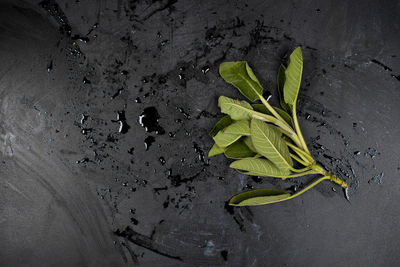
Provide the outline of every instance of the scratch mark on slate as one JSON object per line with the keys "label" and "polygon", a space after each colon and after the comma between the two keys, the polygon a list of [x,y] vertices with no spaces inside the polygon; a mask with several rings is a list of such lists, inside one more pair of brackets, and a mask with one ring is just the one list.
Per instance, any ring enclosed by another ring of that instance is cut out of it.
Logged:
{"label": "scratch mark on slate", "polygon": [[150,250],[158,254],[169,258],[174,259],[181,261],[183,261],[181,257],[174,255],[168,254],[167,249],[164,245],[156,243],[155,241],[150,238],[135,231],[128,226],[124,230],[120,231],[122,230],[117,229],[114,233],[116,236],[123,237],[133,243],[137,245]]}

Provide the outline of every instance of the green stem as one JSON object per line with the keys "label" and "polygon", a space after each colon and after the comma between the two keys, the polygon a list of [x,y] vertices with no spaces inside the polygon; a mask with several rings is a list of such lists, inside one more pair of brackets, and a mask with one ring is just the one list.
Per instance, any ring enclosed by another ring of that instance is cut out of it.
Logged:
{"label": "green stem", "polygon": [[318,184],[325,180],[330,180],[340,185],[344,188],[347,188],[348,185],[342,180],[337,177],[335,176],[337,175],[332,175],[331,173],[327,173],[327,174],[313,182],[312,183],[296,193],[293,194],[286,198],[274,201],[269,203],[270,204],[274,203],[281,202],[292,199],[299,196],[312,188]]}
{"label": "green stem", "polygon": [[293,118],[295,129],[296,132],[299,138],[302,145],[302,147],[306,153],[310,154],[309,150],[307,146],[301,131],[300,128],[296,112],[296,107],[297,97],[294,103],[292,112],[293,114]]}
{"label": "green stem", "polygon": [[306,160],[311,163],[315,161],[312,156],[308,153],[295,146],[289,142],[286,142],[287,145],[293,150],[304,160]]}
{"label": "green stem", "polygon": [[341,186],[342,188],[346,189],[348,186],[348,184],[339,178],[335,175],[334,174],[330,174],[331,178],[330,178],[332,182],[334,182]]}
{"label": "green stem", "polygon": [[291,128],[287,123],[275,110],[262,95],[258,95],[261,101],[266,107],[273,115],[274,116],[280,121],[284,123],[288,128]]}
{"label": "green stem", "polygon": [[[309,170],[313,168],[310,166],[306,166],[305,168],[299,169],[291,168],[290,167],[291,171],[298,173],[304,173],[304,172]],[[314,172],[315,174],[315,171]]]}
{"label": "green stem", "polygon": [[269,204],[281,202],[292,199],[304,193],[321,182],[325,180],[331,179],[329,178],[331,177],[327,175],[320,178],[309,185],[298,192],[294,194],[289,196],[289,197],[282,199],[271,202]]}
{"label": "green stem", "polygon": [[308,169],[308,171],[304,171],[300,173],[297,173],[286,176],[281,176],[283,177],[277,176],[273,176],[276,177],[284,179],[289,178],[293,178],[306,175],[313,174],[317,174],[319,173],[313,170]]}
{"label": "green stem", "polygon": [[290,156],[294,159],[301,164],[305,166],[309,166],[309,163],[306,162],[301,159],[295,155],[291,153],[290,152]]}
{"label": "green stem", "polygon": [[[259,98],[261,101],[271,113],[280,123],[281,124],[280,127],[288,132],[297,138],[296,132],[292,128],[276,111],[268,102],[262,95],[258,94]],[[301,144],[301,139],[300,142]]]}
{"label": "green stem", "polygon": [[256,111],[251,111],[252,115],[253,113],[254,118],[267,122],[271,123],[277,126],[281,131],[283,133],[286,135],[296,143],[296,145],[301,146],[302,146],[298,137],[295,132],[290,126],[288,127],[285,125],[280,121],[274,117],[269,115],[264,114]]}
{"label": "green stem", "polygon": [[329,175],[327,175],[320,178],[315,181],[298,192],[294,194],[287,198],[287,200],[290,199],[294,198],[304,193],[321,182],[325,180],[327,180],[331,179],[331,176]]}

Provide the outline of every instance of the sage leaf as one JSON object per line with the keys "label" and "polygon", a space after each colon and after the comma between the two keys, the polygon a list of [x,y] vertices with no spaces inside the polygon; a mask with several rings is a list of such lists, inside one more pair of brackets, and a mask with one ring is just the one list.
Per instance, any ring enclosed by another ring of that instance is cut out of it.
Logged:
{"label": "sage leaf", "polygon": [[249,120],[239,120],[241,121],[237,121],[225,128],[224,133],[235,134],[241,135],[244,136],[249,136],[250,134],[250,124]]}
{"label": "sage leaf", "polygon": [[245,192],[233,196],[229,202],[229,205],[234,206],[251,206],[269,204],[278,202],[283,201],[290,198],[291,194],[285,191],[276,189],[257,189]]}
{"label": "sage leaf", "polygon": [[285,75],[286,68],[281,64],[278,70],[277,81],[277,88],[280,104],[283,110],[284,110],[289,113],[293,112],[292,111],[289,105],[285,102],[284,97],[284,91],[283,91],[286,78]]}
{"label": "sage leaf", "polygon": [[224,153],[224,149],[219,147],[217,144],[214,144],[210,150],[208,154],[208,157],[210,157],[220,154]]}
{"label": "sage leaf", "polygon": [[288,170],[293,166],[293,162],[290,156],[288,147],[285,142],[281,137],[281,134],[275,127],[256,119],[252,119],[250,125],[252,142],[258,153],[262,155],[268,159],[276,165],[276,167],[282,170]]}
{"label": "sage leaf", "polygon": [[289,58],[289,63],[287,68],[285,71],[285,82],[283,90],[284,96],[284,101],[290,106],[291,110],[297,100],[298,95],[301,81],[303,66],[303,61],[302,52],[300,47],[297,47],[292,53]]}
{"label": "sage leaf", "polygon": [[263,93],[263,89],[261,85],[251,69],[247,62],[243,61],[239,61],[237,62],[225,62],[220,65],[219,72],[221,77],[227,82],[231,84],[237,88],[243,95],[251,101],[257,101]]}
{"label": "sage leaf", "polygon": [[251,105],[247,102],[245,101],[235,100],[224,96],[220,96],[218,102],[218,104],[221,109],[222,113],[230,115],[231,119],[236,120],[247,120],[251,118],[253,109]]}
{"label": "sage leaf", "polygon": [[216,136],[213,137],[214,140],[217,145],[221,148],[223,148],[227,147],[235,142],[239,139],[240,139],[241,135],[229,134],[225,133],[222,129],[222,131],[218,132]]}
{"label": "sage leaf", "polygon": [[246,135],[243,139],[244,142],[248,148],[254,152],[257,152],[252,142],[251,137],[247,136]]}
{"label": "sage leaf", "polygon": [[[273,107],[276,112],[293,128],[294,126],[292,118],[287,112],[279,108],[275,107]],[[252,106],[254,110],[267,115],[271,115],[272,117],[272,113],[266,108],[264,104],[252,104]]]}
{"label": "sage leaf", "polygon": [[229,116],[224,116],[218,121],[210,132],[209,135],[212,137],[214,137],[217,133],[231,124],[232,124],[233,121],[232,120]]}
{"label": "sage leaf", "polygon": [[249,149],[242,139],[239,140],[228,147],[226,149],[224,152],[224,153],[227,158],[236,159],[241,159],[245,158],[252,157],[256,154],[255,152]]}
{"label": "sage leaf", "polygon": [[230,167],[235,169],[243,173],[253,175],[269,177],[273,177],[284,178],[288,176],[291,172],[287,169],[280,169],[275,166],[272,162],[266,159],[262,158],[245,158],[247,159],[242,159],[235,161],[230,164]]}

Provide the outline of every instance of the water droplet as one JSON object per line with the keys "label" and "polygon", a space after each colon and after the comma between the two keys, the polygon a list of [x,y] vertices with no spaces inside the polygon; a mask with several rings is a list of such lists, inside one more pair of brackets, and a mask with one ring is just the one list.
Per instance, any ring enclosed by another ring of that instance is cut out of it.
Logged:
{"label": "water droplet", "polygon": [[159,160],[161,164],[161,165],[165,165],[166,161],[164,157],[160,157]]}
{"label": "water droplet", "polygon": [[206,74],[208,71],[209,73],[210,67],[206,65],[207,66],[202,67],[201,70],[203,74]]}
{"label": "water droplet", "polygon": [[80,160],[78,160],[77,159],[76,164],[80,164],[84,163],[89,162],[89,158],[86,157]]}
{"label": "water droplet", "polygon": [[88,118],[88,116],[83,114],[81,114],[81,118],[80,123],[82,124],[86,123],[85,122]]}
{"label": "water droplet", "polygon": [[145,138],[144,142],[146,151],[148,151],[150,147],[152,144],[153,143],[155,142],[155,138],[153,136],[149,136]]}
{"label": "water droplet", "polygon": [[89,80],[85,77],[83,79],[83,84],[91,84],[91,81]]}
{"label": "water droplet", "polygon": [[47,67],[47,71],[50,72],[52,71],[53,67],[53,60],[51,60]]}
{"label": "water droplet", "polygon": [[87,43],[91,40],[87,37],[83,37],[78,35],[74,35],[72,38],[72,40],[76,41],[80,41],[84,43]]}
{"label": "water droplet", "polygon": [[136,225],[138,224],[138,220],[132,217],[131,219],[130,219],[133,224]]}
{"label": "water droplet", "polygon": [[92,129],[90,128],[83,128],[81,131],[82,134],[85,135],[86,135],[92,131]]}
{"label": "water droplet", "polygon": [[346,187],[344,190],[345,197],[348,201],[349,199],[349,187]]}
{"label": "water droplet", "polygon": [[376,156],[378,154],[376,149],[372,148],[368,148],[366,152],[365,151],[365,156],[368,157],[368,156],[372,159],[374,159]]}
{"label": "water droplet", "polygon": [[202,162],[206,164],[208,164],[205,161],[204,154],[203,150],[199,147],[197,143],[193,142],[193,146],[194,150],[198,155],[198,159]]}
{"label": "water droplet", "polygon": [[125,88],[120,88],[120,90],[119,88],[115,94],[111,96],[111,99],[113,99],[120,95],[124,89]]}
{"label": "water droplet", "polygon": [[160,117],[156,108],[154,107],[147,107],[139,117],[139,124],[143,127],[145,128],[146,132],[154,132],[159,135],[165,134],[165,130],[159,125],[158,121]]}
{"label": "water droplet", "polygon": [[117,120],[112,122],[118,122],[119,124],[119,128],[118,132],[123,134],[127,133],[130,128],[126,120],[125,112],[124,110],[122,111],[118,111],[117,114]]}
{"label": "water droplet", "polygon": [[186,119],[190,119],[192,117],[187,113],[185,112],[183,108],[179,107],[176,107],[176,108],[179,112],[183,114]]}

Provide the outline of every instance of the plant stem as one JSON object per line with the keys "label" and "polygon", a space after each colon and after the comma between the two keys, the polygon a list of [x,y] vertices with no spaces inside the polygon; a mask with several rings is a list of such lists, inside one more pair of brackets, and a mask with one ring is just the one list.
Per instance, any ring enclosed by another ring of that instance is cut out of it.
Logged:
{"label": "plant stem", "polygon": [[298,137],[295,131],[289,126],[284,125],[283,123],[274,117],[255,111],[251,111],[251,112],[255,118],[263,121],[271,123],[275,125],[280,129],[281,129],[283,133],[293,140],[296,144],[297,145],[301,147],[302,146]]}
{"label": "plant stem", "polygon": [[315,161],[312,156],[299,148],[295,146],[289,142],[286,142],[287,145],[293,150],[304,160],[310,163],[316,162]]}
{"label": "plant stem", "polygon": [[296,132],[299,138],[301,145],[305,152],[308,152],[306,153],[310,154],[309,150],[307,146],[301,131],[300,128],[299,123],[297,117],[296,111],[296,107],[297,97],[296,100],[294,103],[292,112],[293,114],[293,118],[295,129]]}
{"label": "plant stem", "polygon": [[301,132],[296,113],[296,100],[293,106],[293,117],[295,128],[296,129],[292,129],[288,123],[282,118],[268,102],[262,95],[258,95],[261,101],[277,120],[277,121],[273,123],[280,127],[284,130],[288,132],[290,135],[289,137],[298,145],[304,149],[304,151],[310,154],[309,150],[306,144],[303,136]]}
{"label": "plant stem", "polygon": [[280,121],[284,123],[289,129],[290,127],[286,122],[275,110],[262,95],[258,94],[259,98],[261,101],[266,107],[273,115],[274,116]]}
{"label": "plant stem", "polygon": [[289,178],[293,178],[306,175],[313,174],[318,174],[318,173],[311,169],[308,169],[308,171],[304,171],[300,173],[297,173],[282,177],[276,176],[272,176],[275,177],[276,177],[284,179]]}
{"label": "plant stem", "polygon": [[304,166],[306,166],[310,165],[310,164],[304,161],[298,157],[291,153],[290,152],[290,156],[298,162]]}
{"label": "plant stem", "polygon": [[287,199],[291,199],[296,197],[304,193],[321,182],[325,180],[327,180],[331,179],[331,177],[329,174],[318,179],[309,185],[298,192],[294,194],[287,198]]}
{"label": "plant stem", "polygon": [[[291,170],[292,171],[296,173],[304,173],[304,172],[309,170],[313,168],[311,166],[307,166],[304,168],[300,169],[290,168]],[[315,174],[315,170],[313,170],[314,172]]]}
{"label": "plant stem", "polygon": [[[278,121],[280,123],[276,125],[278,125],[283,129],[290,133],[295,138],[298,140],[301,147],[305,146],[306,151],[309,153],[308,149],[304,141],[304,139],[302,141],[302,136],[300,131],[300,136],[297,132],[297,135],[296,132],[275,110],[262,95],[258,95],[260,100],[273,115]],[[297,117],[296,120],[297,122]]]}
{"label": "plant stem", "polygon": [[346,189],[348,186],[348,184],[336,176],[337,175],[331,174],[331,179],[330,177],[331,181],[332,181],[339,185],[343,188]]}
{"label": "plant stem", "polygon": [[327,175],[320,178],[309,185],[298,192],[289,196],[289,197],[282,199],[271,202],[269,204],[280,202],[281,202],[292,199],[304,193],[316,185],[325,180],[331,179],[329,178],[331,177]]}
{"label": "plant stem", "polygon": [[292,199],[299,196],[312,188],[318,184],[325,180],[330,180],[340,185],[344,188],[347,188],[347,183],[336,177],[336,175],[332,175],[331,173],[327,173],[327,174],[313,182],[312,183],[301,190],[295,193],[284,199],[278,200],[270,203],[274,203],[281,202],[291,199]]}

